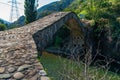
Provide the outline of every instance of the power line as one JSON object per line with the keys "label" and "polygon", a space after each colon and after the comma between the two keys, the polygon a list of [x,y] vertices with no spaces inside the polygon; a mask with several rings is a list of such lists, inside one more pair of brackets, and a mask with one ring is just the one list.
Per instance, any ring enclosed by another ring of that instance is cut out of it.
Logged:
{"label": "power line", "polygon": [[[11,22],[16,19],[18,19],[19,15],[19,10],[17,9],[25,10],[23,9],[18,7],[18,4],[21,4],[16,1],[18,0],[12,0],[7,3],[11,3],[11,5],[3,2],[0,2],[0,4],[5,4],[3,5],[11,6],[10,21],[11,21]],[[34,9],[37,10],[37,8],[39,5],[38,4],[39,0],[36,0]]]}
{"label": "power line", "polygon": [[[5,4],[3,5],[11,6],[11,5],[6,3],[0,2],[0,4]],[[25,9],[21,8],[17,7],[19,8],[18,9],[23,10]]]}
{"label": "power line", "polygon": [[4,4],[10,6],[12,6],[6,3],[0,2],[0,4]]}

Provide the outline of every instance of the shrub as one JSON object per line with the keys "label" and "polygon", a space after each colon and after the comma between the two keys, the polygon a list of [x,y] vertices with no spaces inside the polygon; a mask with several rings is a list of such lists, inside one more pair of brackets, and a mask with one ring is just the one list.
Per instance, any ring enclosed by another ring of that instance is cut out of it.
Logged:
{"label": "shrub", "polygon": [[5,25],[4,24],[0,24],[0,31],[3,31],[7,29]]}

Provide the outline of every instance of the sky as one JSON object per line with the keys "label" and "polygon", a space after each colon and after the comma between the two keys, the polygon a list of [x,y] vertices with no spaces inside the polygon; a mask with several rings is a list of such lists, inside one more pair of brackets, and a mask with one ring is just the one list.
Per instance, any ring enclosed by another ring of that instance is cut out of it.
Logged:
{"label": "sky", "polygon": [[[12,3],[9,3],[13,0],[0,0],[0,18],[1,18],[7,21],[10,21],[10,18],[11,6]],[[19,16],[24,15],[24,0],[17,0],[18,4],[19,2],[18,6],[19,10],[18,8],[19,12]],[[39,0],[39,7],[43,6],[44,5],[48,4],[55,1],[60,1],[58,0]]]}

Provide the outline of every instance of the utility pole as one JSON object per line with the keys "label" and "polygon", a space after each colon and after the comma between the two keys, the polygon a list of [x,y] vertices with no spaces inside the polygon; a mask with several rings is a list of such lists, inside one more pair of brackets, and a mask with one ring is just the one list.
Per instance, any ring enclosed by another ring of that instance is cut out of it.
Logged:
{"label": "utility pole", "polygon": [[19,15],[18,4],[20,4],[16,1],[18,0],[14,0],[7,2],[12,4],[11,7],[10,17],[10,21],[13,22],[13,21],[18,19]]}

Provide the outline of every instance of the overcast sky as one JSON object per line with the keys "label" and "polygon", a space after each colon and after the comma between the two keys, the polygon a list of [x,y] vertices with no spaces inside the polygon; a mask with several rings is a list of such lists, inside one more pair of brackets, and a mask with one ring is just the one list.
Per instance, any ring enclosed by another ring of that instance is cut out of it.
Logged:
{"label": "overcast sky", "polygon": [[[11,8],[11,3],[8,3],[13,0],[0,0],[0,18],[4,19],[5,20],[9,21]],[[24,0],[16,0],[21,4],[18,5],[19,9],[19,12],[20,16],[24,14]],[[60,1],[58,0],[39,0],[39,7],[44,6],[42,5],[48,4],[55,1]]]}

